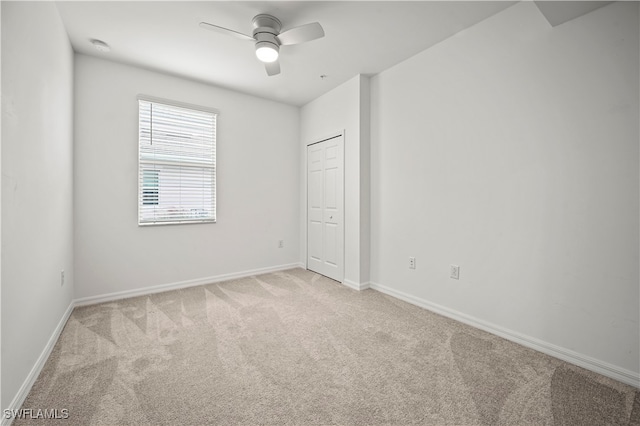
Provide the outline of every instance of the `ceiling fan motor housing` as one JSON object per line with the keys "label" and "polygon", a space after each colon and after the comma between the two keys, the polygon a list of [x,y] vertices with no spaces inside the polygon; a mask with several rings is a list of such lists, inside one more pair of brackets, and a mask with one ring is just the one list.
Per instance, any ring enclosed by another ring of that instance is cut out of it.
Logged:
{"label": "ceiling fan motor housing", "polygon": [[257,42],[255,47],[258,48],[260,44],[266,43],[271,44],[278,51],[280,44],[277,37],[281,30],[282,26],[281,22],[273,16],[266,14],[260,14],[255,16],[252,21],[254,29],[252,35]]}
{"label": "ceiling fan motor housing", "polygon": [[254,34],[259,30],[263,30],[271,32],[275,34],[279,34],[282,28],[281,22],[275,17],[271,15],[265,14],[259,14],[254,17],[252,21],[254,29]]}

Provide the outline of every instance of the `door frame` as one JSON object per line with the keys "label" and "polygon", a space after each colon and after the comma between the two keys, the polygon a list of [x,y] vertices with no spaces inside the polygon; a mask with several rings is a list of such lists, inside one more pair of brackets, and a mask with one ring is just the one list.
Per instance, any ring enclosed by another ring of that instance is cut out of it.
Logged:
{"label": "door frame", "polygon": [[343,207],[342,216],[342,272],[342,278],[340,282],[344,284],[346,268],[345,260],[346,254],[345,246],[346,224],[345,220],[346,216],[345,208],[345,185],[346,175],[345,170],[346,168],[345,129],[327,134],[322,137],[314,138],[312,142],[305,143],[305,152],[304,156],[305,166],[304,180],[305,190],[305,247],[305,256],[304,261],[305,269],[309,270],[308,260],[309,256],[309,211],[308,204],[309,200],[308,181],[309,166],[308,161],[308,147],[334,138],[342,137],[343,158],[342,159],[342,173],[343,177],[342,182],[342,203]]}

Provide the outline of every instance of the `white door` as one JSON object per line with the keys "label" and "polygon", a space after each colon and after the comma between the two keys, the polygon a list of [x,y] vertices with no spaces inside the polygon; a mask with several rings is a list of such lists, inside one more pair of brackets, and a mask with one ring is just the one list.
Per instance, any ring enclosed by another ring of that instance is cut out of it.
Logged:
{"label": "white door", "polygon": [[308,167],[307,186],[308,209],[307,216],[307,268],[313,271],[338,281],[342,282],[344,273],[344,202],[343,198],[344,188],[344,158],[343,135],[307,146],[307,152]]}

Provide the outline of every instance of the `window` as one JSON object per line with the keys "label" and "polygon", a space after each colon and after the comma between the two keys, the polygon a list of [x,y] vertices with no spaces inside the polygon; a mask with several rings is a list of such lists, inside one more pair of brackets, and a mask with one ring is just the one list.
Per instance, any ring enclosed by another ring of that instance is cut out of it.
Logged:
{"label": "window", "polygon": [[169,224],[203,222],[216,222],[216,123],[217,113],[203,108],[182,106],[163,101],[162,102],[139,98],[139,185],[138,195],[139,225]]}
{"label": "window", "polygon": [[153,170],[148,168],[146,169],[142,169],[142,205],[158,205],[158,190],[159,174],[158,170]]}

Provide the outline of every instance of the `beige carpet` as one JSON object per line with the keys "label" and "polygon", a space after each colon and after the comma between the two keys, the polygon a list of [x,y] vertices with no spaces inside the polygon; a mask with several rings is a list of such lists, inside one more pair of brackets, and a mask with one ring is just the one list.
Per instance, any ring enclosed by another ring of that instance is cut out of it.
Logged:
{"label": "beige carpet", "polygon": [[[640,425],[640,393],[633,388],[371,290],[356,292],[328,279],[301,269],[292,270],[80,308],[74,311],[23,408],[68,410],[69,419],[55,424],[202,425],[288,425],[338,424],[343,425],[419,424],[490,425]],[[40,423],[21,419],[13,424]]]}

